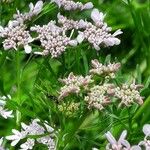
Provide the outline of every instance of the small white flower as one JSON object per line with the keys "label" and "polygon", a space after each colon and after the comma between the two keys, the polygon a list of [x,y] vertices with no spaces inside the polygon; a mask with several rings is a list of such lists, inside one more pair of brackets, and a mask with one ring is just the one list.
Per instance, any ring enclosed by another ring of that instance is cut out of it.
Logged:
{"label": "small white flower", "polygon": [[150,135],[150,124],[145,124],[143,127],[143,132],[147,138],[148,135],[149,137]]}
{"label": "small white flower", "polygon": [[93,3],[91,2],[87,2],[86,5],[85,3],[82,9],[82,10],[87,9],[92,9],[93,7]]}
{"label": "small white flower", "polygon": [[84,39],[85,38],[83,33],[81,32],[79,32],[79,36],[78,34],[77,39],[78,43],[82,43]]}
{"label": "small white flower", "polygon": [[35,144],[35,140],[34,139],[30,139],[28,138],[26,142],[22,144],[21,144],[20,148],[21,146],[21,150],[32,150]]}
{"label": "small white flower", "polygon": [[93,9],[92,13],[91,14],[91,18],[95,23],[102,22],[104,20],[105,14],[104,16],[102,12],[98,12],[100,11],[97,9]]}
{"label": "small white flower", "polygon": [[7,97],[5,96],[0,97],[0,115],[4,118],[6,118],[4,119],[15,117],[12,115],[13,111],[10,111],[4,108],[6,104],[6,100],[5,102],[6,99],[11,99],[11,97],[9,94]]}
{"label": "small white flower", "polygon": [[[54,129],[47,124],[47,122],[44,123],[45,129],[42,125],[38,124],[40,123],[40,120],[39,119],[35,119],[28,125],[24,124],[26,123],[21,123],[21,131],[19,131],[14,129],[11,131],[15,134],[8,136],[6,136],[6,139],[13,141],[11,142],[11,146],[15,146],[19,141],[26,138],[28,139],[27,140],[27,141],[20,146],[21,148],[21,150],[24,150],[33,149],[33,147],[35,143],[36,140],[38,143],[42,143],[41,141],[46,141],[45,142],[45,143],[43,142],[43,144],[45,144],[48,148],[50,144],[51,146],[55,147],[55,143],[54,139],[51,138],[54,137],[54,132],[53,134]],[[30,135],[41,135],[42,137],[34,139],[27,138],[29,136]],[[45,132],[46,134],[48,131],[49,135],[50,136],[44,136]]]}
{"label": "small white flower", "polygon": [[31,53],[32,49],[32,47],[28,45],[26,45],[24,46],[25,52],[26,53],[28,54]]}
{"label": "small white flower", "polygon": [[13,141],[11,142],[11,146],[15,146],[21,139],[25,138],[26,134],[25,136],[22,132],[17,131],[19,130],[14,129],[13,128],[12,133],[14,133],[14,135],[6,136],[7,141],[8,140],[9,140]]}
{"label": "small white flower", "polygon": [[14,20],[10,20],[8,23],[8,28],[12,29],[13,28],[19,25],[20,23],[18,21]]}
{"label": "small white flower", "polygon": [[7,119],[8,118],[13,118],[14,116],[12,114],[13,111],[8,111],[8,110],[3,108],[3,107],[0,106],[0,114],[3,118]]}
{"label": "small white flower", "polygon": [[[150,140],[148,139],[150,136],[150,124],[145,124],[143,127],[143,132],[145,135],[144,140],[139,142],[139,146],[144,146],[146,150],[150,150]],[[139,148],[139,150],[140,150],[140,149]]]}
{"label": "small white flower", "polygon": [[127,135],[127,131],[125,130],[124,130],[121,135],[118,141],[117,141],[109,131],[105,134],[107,139],[109,142],[106,147],[106,150],[122,150],[124,148],[128,149],[126,150],[130,149],[130,145],[128,141],[125,139]]}
{"label": "small white flower", "polygon": [[38,1],[35,5],[34,7],[33,3],[31,3],[29,4],[30,12],[28,12],[32,14],[33,13],[34,15],[38,15],[41,11],[43,6],[43,1]]}

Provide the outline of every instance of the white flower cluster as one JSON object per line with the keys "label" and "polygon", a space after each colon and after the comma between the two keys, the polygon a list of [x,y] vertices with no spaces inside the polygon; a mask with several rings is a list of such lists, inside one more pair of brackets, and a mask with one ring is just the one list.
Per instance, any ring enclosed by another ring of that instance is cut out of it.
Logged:
{"label": "white flower cluster", "polygon": [[13,117],[12,112],[14,111],[10,111],[4,108],[6,104],[6,100],[9,99],[11,99],[11,97],[9,94],[7,97],[5,96],[0,97],[0,114],[3,118],[7,119],[8,118],[12,118]]}
{"label": "white flower cluster", "polygon": [[35,119],[28,125],[24,124],[26,123],[21,123],[21,131],[19,131],[15,129],[12,130],[13,134],[14,135],[6,136],[7,141],[8,140],[11,140],[11,146],[15,146],[20,140],[27,138],[27,141],[25,143],[21,144],[21,150],[24,150],[33,149],[33,148],[36,143],[37,142],[43,144],[47,146],[48,150],[55,150],[55,143],[54,139],[53,139],[55,135],[54,133],[54,129],[51,127],[46,123],[42,126],[40,121],[39,119]]}
{"label": "white flower cluster", "polygon": [[[143,97],[140,96],[140,92],[139,90],[144,86],[139,84],[135,85],[135,81],[130,84],[120,84],[120,87],[111,80],[108,81],[106,77],[110,76],[111,78],[115,78],[115,73],[119,70],[120,66],[120,63],[109,63],[108,65],[104,65],[98,62],[98,60],[92,60],[92,64],[93,68],[89,71],[91,75],[88,75],[84,77],[82,76],[76,76],[71,73],[69,74],[68,78],[62,79],[60,81],[65,84],[60,90],[58,99],[62,99],[72,93],[77,94],[78,97],[80,94],[84,96],[83,98],[86,103],[87,104],[89,109],[94,108],[101,110],[107,105],[113,102],[113,100],[116,100],[116,102],[119,102],[118,108],[119,107],[123,105],[127,106],[127,107],[132,105],[130,104],[138,103],[136,104],[142,105],[143,103]],[[101,76],[106,78],[104,78],[100,79],[99,83],[97,82],[97,78],[95,78],[94,74],[96,74],[101,77]]]}
{"label": "white flower cluster", "polygon": [[9,21],[8,27],[2,28],[1,26],[0,33],[0,37],[2,37],[6,39],[3,42],[3,46],[5,50],[13,49],[18,50],[16,49],[20,46],[23,46],[25,50],[26,53],[30,53],[32,49],[31,50],[31,46],[29,46],[29,42],[30,44],[33,40],[29,33],[29,31],[26,31],[26,27],[25,25],[21,25],[16,21]]}
{"label": "white flower cluster", "polygon": [[80,43],[83,39],[86,39],[93,45],[96,50],[98,50],[100,49],[100,45],[103,45],[107,47],[111,46],[118,45],[120,44],[120,40],[117,38],[115,37],[117,36],[123,33],[122,32],[120,29],[115,32],[116,33],[111,34],[110,31],[111,33],[111,28],[107,26],[107,23],[103,22],[104,18],[104,17],[103,13],[99,12],[99,10],[97,9],[93,9],[92,13],[91,14],[91,19],[93,20],[94,24],[89,23],[85,31],[84,32],[80,32],[78,38],[77,38]]}
{"label": "white flower cluster", "polygon": [[139,103],[137,104],[142,105],[143,103],[143,97],[140,96],[140,94],[139,89],[143,87],[143,85],[138,85],[140,84],[136,85],[135,82],[135,80],[133,83],[129,85],[125,84],[124,84],[120,87],[116,87],[114,90],[114,96],[122,101],[120,102],[119,106],[124,105],[129,106],[133,103]]}
{"label": "white flower cluster", "polygon": [[97,85],[91,88],[89,94],[88,92],[88,96],[86,96],[84,100],[85,100],[86,103],[88,103],[88,107],[89,109],[93,107],[99,110],[101,110],[105,108],[103,107],[111,103],[109,96],[107,91],[112,88],[112,85],[108,84],[103,84],[105,85]]}
{"label": "white flower cluster", "polygon": [[63,10],[70,10],[68,11],[72,10],[76,10],[79,9],[80,10],[84,10],[93,8],[93,6],[92,2],[89,2],[85,4],[83,4],[80,2],[75,2],[72,0],[51,0],[51,2],[53,2],[57,4],[59,8],[62,7],[65,9]]}
{"label": "white flower cluster", "polygon": [[41,52],[36,52],[36,54],[47,55],[50,53],[52,57],[53,59],[53,57],[57,57],[63,53],[68,45],[74,46],[78,45],[77,44],[76,40],[71,40],[71,38],[66,36],[65,33],[62,28],[61,28],[57,26],[56,26],[54,21],[52,21],[47,24],[48,25],[43,25],[42,27],[38,26],[32,27],[31,28],[32,31],[36,31],[38,33],[38,37],[35,38],[38,40],[40,40],[42,47],[44,47],[44,51],[40,53]]}
{"label": "white flower cluster", "polygon": [[100,63],[99,62],[99,61],[95,59],[94,61],[93,59],[91,63],[93,68],[89,70],[91,71],[88,71],[92,74],[102,75],[112,77],[110,78],[115,78],[115,74],[120,68],[121,64],[119,63],[109,63],[108,65],[104,65]]}
{"label": "white flower cluster", "polygon": [[[91,19],[92,19],[94,23],[88,22],[81,19],[82,20],[76,21],[68,19],[65,17],[59,14],[58,15],[58,21],[61,25],[62,24],[64,30],[71,29],[77,29],[79,33],[79,34],[77,37],[77,39],[78,43],[82,43],[85,39],[86,40],[91,44],[93,45],[93,46],[96,50],[100,50],[100,46],[102,45],[107,47],[111,46],[118,45],[120,44],[120,40],[117,38],[115,37],[117,36],[123,33],[122,32],[120,29],[115,32],[116,33],[111,34],[111,28],[106,25],[108,24],[104,22],[104,17],[103,13],[99,12],[99,10],[97,9],[93,9],[91,15]],[[79,31],[78,29],[82,29],[84,31]]]}
{"label": "white flower cluster", "polygon": [[[5,27],[0,26],[0,37],[4,39],[3,46],[5,50],[12,49],[16,50],[20,47],[23,47],[26,53],[31,53],[32,48],[30,43],[37,39],[41,42],[41,46],[45,49],[41,52],[35,52],[35,54],[46,55],[50,53],[52,57],[57,57],[61,55],[65,50],[67,46],[76,46],[81,43],[85,40],[89,42],[96,50],[99,50],[101,46],[111,46],[120,44],[120,40],[115,37],[123,32],[118,30],[113,34],[111,34],[111,28],[106,25],[108,24],[104,22],[104,17],[103,13],[99,12],[98,9],[93,9],[91,14],[91,18],[94,23],[82,20],[76,21],[67,18],[63,16],[58,13],[57,17],[58,21],[50,21],[47,25],[40,26],[38,25],[31,27],[31,31],[35,31],[39,35],[35,38],[32,38],[29,31],[27,29],[26,21],[30,21],[33,17],[39,14],[42,11],[43,3],[41,0],[34,5],[31,2],[29,5],[29,12],[21,13],[18,9],[16,14],[12,15],[14,20],[9,21],[8,25]],[[61,6],[65,9],[69,10],[82,9],[80,10],[93,8],[93,3],[89,2],[83,5],[81,2],[76,2],[69,0],[51,0],[56,3],[61,7]],[[78,30],[78,34],[75,39],[71,39],[74,29]],[[70,38],[67,36],[71,30]],[[57,26],[56,22],[58,22]]]}
{"label": "white flower cluster", "polygon": [[62,99],[72,93],[74,93],[78,94],[81,90],[82,88],[87,89],[87,87],[91,82],[92,84],[93,80],[91,80],[91,76],[85,76],[87,77],[80,76],[76,76],[72,73],[70,73],[68,77],[69,78],[61,79],[60,80],[61,82],[65,84],[65,86],[63,86],[60,90],[59,94],[59,98],[57,99]]}
{"label": "white flower cluster", "polygon": [[77,29],[75,30],[81,29],[85,29],[88,23],[88,22],[85,21],[81,19],[82,20],[76,21],[72,19],[68,19],[68,18],[64,16],[59,13],[57,15],[58,22],[61,26],[64,31],[65,31],[73,29]]}
{"label": "white flower cluster", "polygon": [[38,1],[35,5],[35,7],[31,2],[29,6],[30,7],[30,11],[27,13],[21,14],[18,9],[17,12],[18,13],[14,15],[14,20],[9,21],[8,25],[4,28],[1,25],[0,28],[0,37],[4,38],[3,44],[4,50],[13,49],[17,50],[19,46],[24,47],[26,53],[30,53],[32,50],[31,46],[29,45],[33,40],[33,39],[30,34],[29,31],[26,30],[27,28],[25,24],[26,19],[27,20],[30,20],[33,16],[37,15],[41,12],[43,4],[43,2],[42,1]]}
{"label": "white flower cluster", "polygon": [[[149,150],[150,148],[150,140],[148,139],[150,136],[150,124],[145,124],[143,127],[143,131],[145,135],[144,140],[139,142],[139,144],[137,145],[131,146],[129,142],[126,140],[127,132],[126,130],[123,131],[118,141],[116,140],[112,134],[108,131],[105,135],[109,143],[106,146],[106,150]],[[93,148],[92,150],[98,150],[97,148]]]}

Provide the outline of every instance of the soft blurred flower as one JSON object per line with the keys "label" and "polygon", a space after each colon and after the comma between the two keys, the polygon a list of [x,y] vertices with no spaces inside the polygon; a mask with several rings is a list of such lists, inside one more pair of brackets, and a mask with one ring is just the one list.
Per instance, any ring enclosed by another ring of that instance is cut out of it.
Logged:
{"label": "soft blurred flower", "polygon": [[13,118],[14,117],[12,113],[14,112],[12,111],[7,110],[9,109],[5,109],[6,101],[7,99],[11,99],[11,96],[9,95],[6,96],[8,97],[4,96],[0,97],[0,114],[3,118],[8,119],[9,118]]}
{"label": "soft blurred flower", "polygon": [[150,133],[150,124],[145,124],[143,127],[143,132],[145,135],[144,140],[139,142],[139,146],[144,146],[146,150],[150,150],[150,139],[149,141]]}
{"label": "soft blurred flower", "polygon": [[[47,122],[44,123],[43,126],[41,124],[39,119],[35,119],[28,125],[24,124],[26,123],[21,123],[21,131],[19,131],[15,129],[12,130],[13,135],[6,136],[7,141],[8,140],[9,140],[13,141],[11,142],[11,146],[13,146],[17,145],[19,141],[25,138],[27,138],[27,141],[20,146],[23,149],[21,150],[25,150],[32,149],[33,148],[35,144],[35,140],[39,143],[41,143],[45,145],[49,148],[50,147],[51,149],[49,150],[54,150],[55,148],[55,142],[53,138],[54,136],[53,131],[55,130],[47,124]],[[36,136],[34,135],[42,136],[35,139],[28,138],[29,135],[33,135]],[[45,135],[48,131],[49,135],[45,136],[44,133]],[[45,127],[45,128],[43,127],[44,125]]]}
{"label": "soft blurred flower", "polygon": [[127,131],[125,130],[124,130],[121,135],[118,141],[114,138],[114,137],[109,131],[105,134],[107,139],[109,142],[106,147],[106,150],[124,150],[122,149],[126,150],[129,150],[130,149],[130,145],[128,141],[125,139],[127,135]]}

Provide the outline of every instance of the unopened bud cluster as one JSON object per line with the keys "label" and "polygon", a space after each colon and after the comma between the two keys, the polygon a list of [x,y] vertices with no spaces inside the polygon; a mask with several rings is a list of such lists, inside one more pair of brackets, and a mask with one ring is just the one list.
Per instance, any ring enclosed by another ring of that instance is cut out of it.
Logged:
{"label": "unopened bud cluster", "polygon": [[119,63],[109,63],[108,65],[104,65],[97,60],[92,60],[91,65],[92,63],[92,70],[91,68],[89,72],[92,74],[94,74],[104,76],[108,76],[112,78],[115,78],[115,74],[120,68],[121,64]]}
{"label": "unopened bud cluster", "polygon": [[72,0],[51,0],[51,2],[55,2],[58,6],[59,7],[63,7],[64,10],[69,10],[67,11],[74,10],[78,10],[76,9],[83,10],[89,9],[93,8],[93,6],[92,2],[87,2],[89,3],[84,4],[80,2],[75,2]]}
{"label": "unopened bud cluster", "polygon": [[[36,143],[37,142],[43,144],[47,146],[48,150],[55,150],[55,143],[54,139],[53,139],[55,135],[54,134],[54,129],[46,123],[42,126],[40,121],[39,119],[35,119],[28,125],[24,124],[26,123],[21,123],[21,131],[19,131],[15,129],[12,130],[13,134],[13,135],[6,136],[7,141],[8,140],[11,140],[11,146],[14,146],[18,144],[18,142],[19,142],[24,139],[27,139],[25,143],[21,144],[21,149],[26,149],[26,150],[30,149],[34,149],[33,148]],[[35,137],[37,136],[38,138],[31,138],[35,136]],[[48,135],[45,135],[46,134]]]}
{"label": "unopened bud cluster", "polygon": [[67,116],[67,117],[71,117],[75,115],[75,114],[79,109],[80,103],[78,102],[79,103],[72,102],[70,103],[63,103],[58,105],[58,108],[60,112],[63,112],[61,113]]}
{"label": "unopened bud cluster", "polygon": [[72,93],[77,94],[77,96],[83,96],[83,98],[89,109],[94,108],[101,110],[107,105],[111,103],[112,103],[113,99],[117,99],[117,104],[119,101],[119,107],[123,105],[125,106],[129,106],[134,103],[136,103],[140,105],[143,103],[143,97],[140,96],[140,91],[139,91],[142,86],[143,85],[136,85],[134,81],[132,84],[122,84],[119,86],[112,80],[108,82],[106,78],[102,78],[102,79],[98,84],[94,75],[101,77],[103,77],[107,76],[112,73],[114,74],[113,78],[114,76],[115,78],[115,73],[119,70],[120,66],[120,63],[115,63],[111,64],[111,63],[107,66],[103,65],[98,62],[98,60],[92,60],[92,65],[94,69],[91,69],[90,72],[91,75],[89,77],[88,75],[84,77],[82,76],[75,76],[71,73],[68,78],[62,79],[61,78],[61,82],[65,84],[60,90],[59,95],[59,99],[62,99],[68,96]]}

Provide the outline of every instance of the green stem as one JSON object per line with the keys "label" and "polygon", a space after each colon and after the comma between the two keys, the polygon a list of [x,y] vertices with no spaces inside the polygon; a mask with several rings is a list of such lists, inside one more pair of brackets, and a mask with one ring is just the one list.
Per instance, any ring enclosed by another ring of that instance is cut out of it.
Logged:
{"label": "green stem", "polygon": [[[20,94],[21,90],[20,86],[21,84],[21,74],[20,59],[20,55],[19,51],[17,51],[16,58],[16,70],[17,84],[17,102],[20,107],[21,103],[21,92]],[[16,123],[18,127],[20,125],[21,115],[20,111],[18,110],[16,110]]]}

